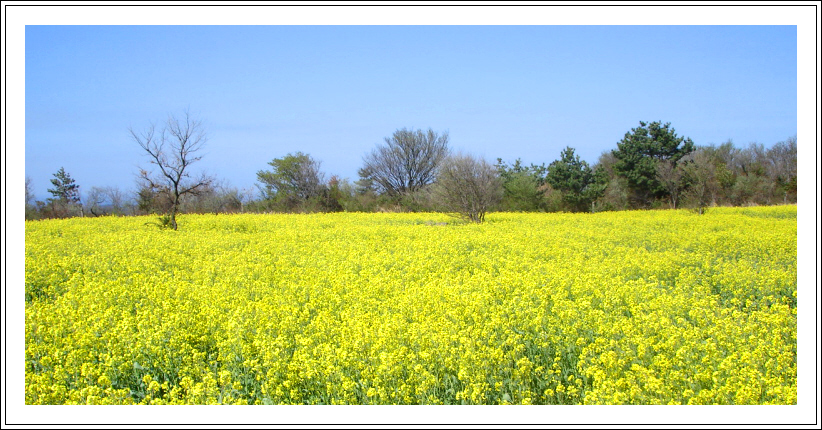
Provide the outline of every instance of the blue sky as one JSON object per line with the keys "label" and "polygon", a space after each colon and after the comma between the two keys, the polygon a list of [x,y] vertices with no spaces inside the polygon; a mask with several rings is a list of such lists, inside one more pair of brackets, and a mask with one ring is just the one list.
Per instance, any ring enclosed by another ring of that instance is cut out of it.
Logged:
{"label": "blue sky", "polygon": [[55,26],[28,26],[25,30],[25,175],[31,178],[37,199],[47,199],[52,176],[62,165],[86,192],[93,186],[115,186],[131,191],[138,166],[148,166],[148,160],[128,134],[129,126],[139,130],[187,108],[205,123],[209,138],[202,161],[192,166],[193,173],[204,170],[239,188],[254,188],[257,170],[269,168],[268,161],[300,150],[321,161],[324,172],[355,180],[364,155],[400,127],[449,130],[451,147],[495,160],[551,163],[565,146],[573,146],[581,157],[592,164],[641,120],[671,122],[678,134],[692,138],[697,145],[733,140],[738,147],[755,141],[769,146],[797,134],[797,31],[795,26]]}

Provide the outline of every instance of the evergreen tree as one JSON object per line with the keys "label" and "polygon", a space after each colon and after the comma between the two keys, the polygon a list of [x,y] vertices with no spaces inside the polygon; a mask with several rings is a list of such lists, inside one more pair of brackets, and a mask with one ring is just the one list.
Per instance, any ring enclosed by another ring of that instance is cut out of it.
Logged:
{"label": "evergreen tree", "polygon": [[54,196],[52,200],[66,205],[80,203],[79,186],[76,184],[74,179],[61,167],[51,180],[54,188],[46,190]]}
{"label": "evergreen tree", "polygon": [[561,191],[563,200],[571,211],[588,211],[593,201],[602,195],[605,187],[602,175],[596,175],[593,169],[575,153],[574,148],[566,147],[561,154],[561,158],[551,163],[547,169],[546,181],[556,190]]}
{"label": "evergreen tree", "polygon": [[617,173],[626,179],[636,206],[647,207],[656,199],[668,196],[668,192],[657,176],[657,164],[664,160],[669,160],[675,164],[681,158],[694,150],[694,145],[690,138],[680,137],[676,135],[674,128],[670,127],[670,123],[661,124],[660,121],[648,123],[640,121],[640,126],[625,134],[624,138],[617,144],[618,148],[612,152],[618,160],[614,167]]}
{"label": "evergreen tree", "polygon": [[55,178],[50,180],[54,188],[46,190],[54,197],[48,199],[47,216],[52,216],[60,218],[79,215],[83,215],[82,208],[80,201],[79,185],[76,184],[74,179],[61,167],[59,171],[53,175]]}

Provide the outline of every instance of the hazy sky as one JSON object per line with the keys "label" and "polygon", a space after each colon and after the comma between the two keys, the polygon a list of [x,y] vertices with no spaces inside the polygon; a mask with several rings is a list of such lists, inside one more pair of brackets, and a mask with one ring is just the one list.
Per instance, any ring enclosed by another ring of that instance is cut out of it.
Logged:
{"label": "hazy sky", "polygon": [[131,191],[138,166],[150,165],[128,133],[129,126],[139,130],[187,108],[205,123],[209,139],[201,162],[191,167],[194,172],[205,170],[239,188],[254,187],[257,170],[268,169],[267,161],[300,150],[321,161],[324,172],[356,180],[363,155],[400,127],[449,131],[451,147],[485,157],[547,164],[559,157],[561,149],[570,145],[591,164],[641,120],[671,122],[676,131],[699,145],[733,140],[738,147],[755,141],[769,146],[797,134],[797,31],[795,26],[30,26],[25,29],[25,175],[31,178],[37,199],[47,199],[52,176],[62,165],[86,193],[92,186],[112,185]]}

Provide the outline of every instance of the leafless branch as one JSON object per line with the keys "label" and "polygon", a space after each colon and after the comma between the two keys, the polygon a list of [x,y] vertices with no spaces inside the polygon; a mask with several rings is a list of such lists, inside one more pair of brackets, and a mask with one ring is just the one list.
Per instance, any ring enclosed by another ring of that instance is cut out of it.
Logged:
{"label": "leafless branch", "polygon": [[199,153],[203,148],[207,140],[201,121],[193,119],[187,109],[180,118],[170,115],[157,136],[155,124],[142,132],[137,132],[130,128],[129,131],[132,137],[149,156],[150,162],[158,167],[159,175],[155,176],[145,170],[141,170],[140,178],[153,189],[167,189],[173,202],[171,210],[171,219],[172,227],[176,230],[176,215],[180,202],[181,196],[188,194],[196,194],[198,189],[211,183],[212,179],[204,174],[193,181],[186,180],[191,177],[188,169],[190,165],[202,159]]}

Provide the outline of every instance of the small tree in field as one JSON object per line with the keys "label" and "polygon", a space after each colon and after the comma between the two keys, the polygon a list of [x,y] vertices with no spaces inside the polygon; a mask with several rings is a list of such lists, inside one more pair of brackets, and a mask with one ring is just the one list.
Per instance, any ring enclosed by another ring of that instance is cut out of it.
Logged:
{"label": "small tree in field", "polygon": [[34,219],[37,214],[36,211],[35,200],[32,186],[32,182],[31,178],[27,176],[25,180],[25,220]]}
{"label": "small tree in field", "polygon": [[271,202],[280,209],[293,210],[310,201],[321,197],[325,189],[325,176],[320,169],[321,163],[310,156],[301,152],[297,152],[280,158],[276,158],[268,163],[273,169],[269,171],[261,170],[257,172],[257,177],[264,199]]}
{"label": "small tree in field", "polygon": [[670,160],[662,160],[656,164],[656,176],[661,185],[665,188],[668,193],[670,201],[670,205],[672,209],[676,209],[681,191],[684,184],[683,182],[684,172],[682,164],[677,164]]}
{"label": "small tree in field", "polygon": [[503,189],[497,168],[483,160],[469,155],[458,154],[450,156],[443,161],[437,176],[437,193],[444,208],[472,222],[483,223],[487,211],[499,204],[503,196]]}
{"label": "small tree in field", "polygon": [[561,153],[561,158],[551,163],[547,169],[546,180],[551,186],[562,193],[562,199],[568,209],[579,212],[592,210],[592,203],[604,193],[605,185],[605,179],[602,174],[598,175],[585,161],[580,159],[579,155],[574,155],[575,149],[567,146]]}
{"label": "small tree in field", "polygon": [[105,207],[105,197],[103,189],[99,187],[92,187],[86,196],[85,201],[86,209],[94,216],[96,217],[107,214]]}
{"label": "small tree in field", "polygon": [[74,179],[61,167],[54,175],[55,178],[50,180],[54,188],[46,190],[54,197],[48,201],[55,216],[60,217],[70,216],[75,208],[80,207],[82,215],[82,209],[80,206],[80,196],[79,185],[76,184]]}
{"label": "small tree in field", "polygon": [[363,157],[363,166],[359,172],[360,177],[371,182],[379,193],[383,193],[397,199],[405,195],[415,193],[434,181],[438,165],[448,154],[448,132],[438,133],[429,128],[427,131],[419,130],[414,131],[403,128],[394,132],[391,138],[385,137],[385,145],[379,146],[370,153]]}
{"label": "small tree in field", "polygon": [[497,158],[496,166],[502,183],[503,193],[501,208],[506,211],[535,211],[545,208],[546,198],[544,190],[546,169],[544,165],[534,165],[524,166],[519,158],[510,166],[500,158]]}
{"label": "small tree in field", "polygon": [[170,228],[177,230],[176,216],[181,202],[181,197],[187,194],[197,194],[201,188],[205,187],[213,181],[204,174],[193,180],[189,172],[189,166],[203,157],[196,154],[201,151],[207,139],[201,121],[192,119],[187,109],[181,119],[170,115],[157,136],[153,123],[145,132],[139,133],[130,128],[129,132],[138,145],[150,156],[150,163],[156,165],[159,170],[157,174],[144,170],[140,170],[140,179],[148,189],[161,190],[169,195],[171,202],[168,216]]}
{"label": "small tree in field", "polygon": [[684,175],[687,179],[689,185],[683,194],[683,196],[691,208],[700,215],[705,213],[706,208],[710,206],[715,200],[715,195],[719,187],[716,176],[716,167],[710,155],[709,151],[703,148],[695,151],[682,158],[682,167]]}

